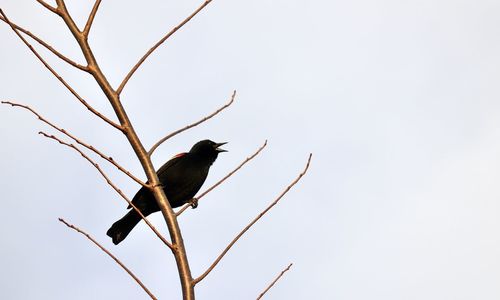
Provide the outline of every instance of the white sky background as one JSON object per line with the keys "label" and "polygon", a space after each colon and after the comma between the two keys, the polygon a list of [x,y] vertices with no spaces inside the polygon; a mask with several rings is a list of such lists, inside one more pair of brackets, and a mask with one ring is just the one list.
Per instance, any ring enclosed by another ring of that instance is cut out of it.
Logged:
{"label": "white sky background", "polygon": [[[176,153],[188,150],[194,142],[206,138],[230,143],[214,165],[205,186],[215,182],[268,139],[268,148],[235,177],[200,201],[199,209],[187,211],[180,220],[194,277],[202,273],[234,235],[270,203],[303,168],[309,151],[314,154],[310,172],[280,203],[240,240],[211,274],[195,288],[199,299],[253,299],[291,261],[295,265],[268,294],[268,299],[500,299],[500,249],[500,157],[500,2],[496,1],[215,1],[148,59],[124,89],[122,100],[147,148],[160,137],[215,110],[228,100],[233,89],[238,91],[235,104],[216,118],[171,140],[158,149],[153,160],[158,167]],[[27,112],[0,105],[0,178],[2,194],[0,285],[3,299],[147,299],[147,295],[110,259],[86,239],[56,221],[60,216],[88,231],[127,264],[160,299],[180,299],[180,288],[173,257],[143,223],[120,246],[114,246],[105,234],[110,225],[125,213],[125,205],[94,169],[75,152],[37,135],[38,130],[53,132]],[[123,136],[93,116],[45,69],[4,23],[0,28],[0,99],[26,103],[54,122],[106,152],[143,179],[141,168]],[[192,1],[103,1],[93,26],[90,39],[98,61],[112,84],[116,87],[130,68],[153,43],[202,3]],[[64,53],[83,63],[78,47],[61,21],[34,1],[0,0],[0,6],[13,21],[38,34]],[[61,63],[47,51],[40,51],[92,105],[112,117],[110,106],[90,77]],[[139,186],[104,162],[100,163],[130,197]],[[72,15],[82,25],[94,1],[67,1]],[[165,232],[164,222],[158,213],[150,219]]]}

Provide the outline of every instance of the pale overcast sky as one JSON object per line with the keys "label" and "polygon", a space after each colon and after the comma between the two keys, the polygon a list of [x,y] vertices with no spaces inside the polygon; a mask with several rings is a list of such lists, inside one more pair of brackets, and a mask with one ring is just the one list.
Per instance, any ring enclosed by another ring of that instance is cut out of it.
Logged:
{"label": "pale overcast sky", "polygon": [[[483,0],[366,1],[215,1],[150,57],[127,85],[121,99],[147,148],[164,135],[206,115],[225,103],[236,88],[236,102],[216,118],[173,139],[158,149],[153,159],[157,167],[178,152],[185,151],[201,138],[230,142],[213,166],[205,187],[219,179],[268,139],[269,144],[262,154],[225,184],[205,197],[197,208],[179,217],[194,277],[203,272],[239,230],[265,208],[302,169],[310,152],[314,155],[309,173],[279,204],[242,238],[208,277],[195,288],[198,299],[254,299],[290,261],[295,264],[266,297],[270,299],[383,300],[419,299],[432,300],[500,299],[500,100],[500,2]],[[56,221],[60,216],[86,230],[127,264],[160,299],[180,299],[180,287],[174,260],[169,251],[143,223],[120,246],[114,246],[104,232],[125,212],[126,205],[79,154],[37,134],[39,130],[55,133],[27,112],[1,105],[0,181],[2,185],[2,217],[0,221],[0,284],[2,299],[148,299],[147,295],[112,260],[83,237]],[[0,24],[0,99],[22,102],[105,152],[143,179],[142,169],[124,137],[88,112],[40,63],[5,24]],[[89,39],[102,69],[115,87],[130,68],[150,46],[202,3],[201,1],[102,1]],[[0,6],[11,20],[39,35],[65,54],[83,63],[79,49],[61,20],[33,0],[0,0]],[[96,108],[113,118],[111,107],[90,77],[60,62],[44,49],[39,52]],[[99,162],[126,194],[132,197],[139,186],[104,162]],[[83,24],[94,1],[66,1],[78,24]],[[157,213],[149,219],[166,233],[163,218]]]}

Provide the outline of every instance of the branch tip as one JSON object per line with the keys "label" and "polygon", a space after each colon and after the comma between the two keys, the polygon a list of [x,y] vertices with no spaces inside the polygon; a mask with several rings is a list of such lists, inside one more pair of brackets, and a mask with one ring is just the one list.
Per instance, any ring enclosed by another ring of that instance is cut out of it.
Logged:
{"label": "branch tip", "polygon": [[[45,118],[40,114],[32,108],[26,105],[5,101],[6,104],[9,104],[14,107],[20,107],[31,112],[33,114],[40,120],[54,129],[62,133],[80,145],[92,151],[98,155],[105,160],[112,164],[118,169],[122,172],[141,185],[145,187],[145,183],[135,176],[130,172],[115,161],[109,156],[104,154],[104,153],[97,149],[93,146],[83,141],[72,134],[66,130],[57,126],[53,123]],[[4,101],[1,102],[4,103]],[[41,134],[41,132],[38,133]]]}
{"label": "branch tip", "polygon": [[258,216],[251,221],[226,247],[205,272],[198,277],[193,280],[193,283],[196,284],[205,278],[217,265],[225,255],[238,240],[252,227],[255,223],[278,203],[300,179],[304,176],[308,169],[311,161],[312,153],[308,157],[307,163],[304,169],[282,192],[268,207],[258,214]]}
{"label": "branch tip", "polygon": [[185,131],[198,125],[210,119],[231,105],[234,101],[236,93],[236,91],[234,91],[231,97],[229,102],[225,104],[212,113],[197,121],[184,127],[173,132],[162,138],[156,143],[154,144],[148,152],[148,156],[151,157],[152,153],[163,143],[174,136]]}
{"label": "branch tip", "polygon": [[258,300],[262,298],[274,285],[284,274],[285,273],[290,269],[293,264],[294,263],[290,263],[276,278],[272,281],[262,293],[258,296],[256,300]]}
{"label": "branch tip", "polygon": [[142,56],[136,64],[132,68],[125,77],[119,86],[116,91],[117,94],[120,94],[127,83],[132,76],[142,64],[150,55],[153,52],[171,36],[177,31],[181,28],[187,23],[203,9],[213,0],[207,0],[191,14],[180,23],[176,26],[162,38]]}
{"label": "branch tip", "polygon": [[67,222],[62,218],[57,219],[68,227],[83,235],[104,252],[111,258],[124,270],[133,278],[136,282],[151,298],[155,300],[157,299],[134,273],[122,262],[108,250],[94,239],[91,235],[79,228]]}

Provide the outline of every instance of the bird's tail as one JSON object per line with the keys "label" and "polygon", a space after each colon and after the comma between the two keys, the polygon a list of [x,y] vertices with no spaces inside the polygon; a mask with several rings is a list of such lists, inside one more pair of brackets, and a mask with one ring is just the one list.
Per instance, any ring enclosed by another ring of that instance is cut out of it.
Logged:
{"label": "bird's tail", "polygon": [[123,241],[131,231],[142,219],[140,215],[133,209],[127,213],[124,217],[114,223],[109,229],[106,234],[111,237],[114,244],[116,245]]}

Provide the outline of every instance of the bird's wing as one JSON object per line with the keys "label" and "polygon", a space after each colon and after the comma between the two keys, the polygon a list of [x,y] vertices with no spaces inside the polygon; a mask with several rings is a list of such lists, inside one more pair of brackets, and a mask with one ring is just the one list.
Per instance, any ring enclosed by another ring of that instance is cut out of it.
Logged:
{"label": "bird's wing", "polygon": [[[166,170],[179,162],[181,157],[185,156],[187,154],[185,153],[180,153],[176,155],[173,158],[168,161],[158,169],[157,174],[160,178],[162,173],[166,171]],[[136,205],[140,198],[147,193],[147,188],[143,186],[143,187],[137,192],[132,201],[133,204]],[[132,205],[130,205],[126,208],[130,209]],[[145,182],[149,184],[149,181]]]}
{"label": "bird's wing", "polygon": [[180,153],[176,155],[168,161],[158,169],[157,174],[159,177],[169,168],[176,164],[181,160],[179,159],[183,157],[188,153]]}

